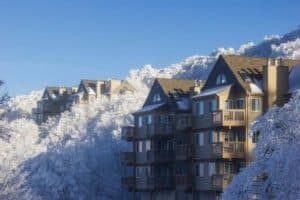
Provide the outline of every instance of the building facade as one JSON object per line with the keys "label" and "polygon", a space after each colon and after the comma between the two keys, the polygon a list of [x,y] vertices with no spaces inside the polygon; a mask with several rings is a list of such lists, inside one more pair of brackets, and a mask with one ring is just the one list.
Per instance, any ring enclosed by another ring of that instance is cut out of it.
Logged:
{"label": "building facade", "polygon": [[[289,99],[291,84],[289,80],[293,66],[300,63],[292,60],[274,59],[228,55],[221,55],[217,61],[204,84],[192,81],[182,80],[173,80],[157,79],[154,84],[142,109],[133,114],[135,118],[134,126],[122,128],[122,138],[133,144],[130,152],[124,152],[121,157],[125,167],[122,183],[125,188],[132,192],[132,198],[145,200],[176,199],[219,199],[220,195],[226,188],[234,176],[253,160],[252,152],[258,137],[258,132],[250,133],[250,124],[270,107],[274,105],[282,106]],[[183,95],[176,94],[180,91]],[[163,88],[172,88],[167,90]]]}
{"label": "building facade", "polygon": [[49,117],[58,115],[63,112],[71,109],[71,107],[74,103],[79,104],[88,104],[94,101],[98,98],[102,96],[106,96],[110,98],[113,98],[118,95],[129,93],[134,93],[135,89],[131,84],[124,80],[106,80],[108,81],[100,80],[81,80],[81,81],[78,87],[46,87],[41,100],[37,104],[37,108],[32,109],[32,113],[35,117],[36,123],[40,124],[46,121]]}

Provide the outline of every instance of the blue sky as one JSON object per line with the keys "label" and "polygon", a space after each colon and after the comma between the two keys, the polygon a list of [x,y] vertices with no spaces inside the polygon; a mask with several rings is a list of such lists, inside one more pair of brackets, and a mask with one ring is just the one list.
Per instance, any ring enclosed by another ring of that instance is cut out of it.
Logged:
{"label": "blue sky", "polygon": [[219,47],[236,47],[249,41],[258,42],[266,35],[275,34],[283,34],[296,28],[300,23],[300,16],[299,12],[300,0],[275,0],[271,1],[261,0],[242,1],[238,0],[209,0],[205,1],[195,0],[102,0],[41,0],[14,1],[0,1],[0,79],[6,80],[6,88],[11,95],[25,94],[32,90],[40,89],[48,85],[77,85],[80,79],[86,78],[95,79],[124,78],[130,69],[140,67],[146,64],[151,64],[157,67],[164,67],[178,62],[186,57],[197,54],[208,54],[213,50]]}

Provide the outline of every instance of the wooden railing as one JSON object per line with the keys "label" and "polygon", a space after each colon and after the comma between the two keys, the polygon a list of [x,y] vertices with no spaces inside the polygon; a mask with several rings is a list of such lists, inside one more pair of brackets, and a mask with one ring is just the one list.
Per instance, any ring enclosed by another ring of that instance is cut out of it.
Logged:
{"label": "wooden railing", "polygon": [[134,138],[135,132],[135,128],[132,126],[124,126],[126,127],[122,127],[121,132],[121,138],[125,140],[132,140]]}
{"label": "wooden railing", "polygon": [[127,165],[131,165],[134,164],[135,160],[135,152],[122,152],[121,156],[122,160],[123,163]]}
{"label": "wooden railing", "polygon": [[174,177],[170,176],[161,176],[163,177],[158,176],[156,177],[137,177],[135,180],[135,189],[140,190],[145,190],[162,189],[173,188],[175,185]]}
{"label": "wooden railing", "polygon": [[122,186],[128,189],[134,189],[135,187],[135,178],[133,177],[122,177]]}
{"label": "wooden railing", "polygon": [[227,188],[231,181],[234,175],[232,174],[227,174],[225,175],[213,175],[212,178],[212,186],[213,190],[222,191],[223,191]]}
{"label": "wooden railing", "polygon": [[192,118],[191,114],[180,114],[175,116],[175,130],[179,131],[184,130],[185,130],[192,127]]}
{"label": "wooden railing", "polygon": [[192,150],[190,149],[192,149],[191,145],[176,145],[175,148],[175,155],[177,160],[185,160],[191,158],[192,154]]}
{"label": "wooden railing", "polygon": [[245,125],[245,110],[243,109],[228,109],[224,110],[220,110],[213,113],[213,124],[215,125],[234,126],[240,126]]}
{"label": "wooden railing", "polygon": [[136,135],[137,138],[142,138],[158,136],[167,136],[173,134],[174,130],[174,128],[173,124],[166,124],[160,123],[156,123],[154,124],[150,124],[137,128]]}
{"label": "wooden railing", "polygon": [[212,153],[218,157],[225,158],[244,158],[245,154],[245,142],[220,142],[212,144]]}

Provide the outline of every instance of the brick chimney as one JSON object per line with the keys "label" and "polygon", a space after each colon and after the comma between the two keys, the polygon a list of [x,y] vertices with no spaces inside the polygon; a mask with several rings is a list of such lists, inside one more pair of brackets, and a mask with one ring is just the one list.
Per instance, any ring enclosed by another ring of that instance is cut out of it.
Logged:
{"label": "brick chimney", "polygon": [[268,61],[267,65],[263,67],[263,87],[265,96],[264,97],[264,108],[265,112],[269,107],[271,107],[274,105],[283,106],[286,100],[285,95],[287,92],[289,87],[288,85],[288,81],[289,71],[288,67],[284,65],[283,59],[279,58],[280,59],[273,59],[269,58]]}

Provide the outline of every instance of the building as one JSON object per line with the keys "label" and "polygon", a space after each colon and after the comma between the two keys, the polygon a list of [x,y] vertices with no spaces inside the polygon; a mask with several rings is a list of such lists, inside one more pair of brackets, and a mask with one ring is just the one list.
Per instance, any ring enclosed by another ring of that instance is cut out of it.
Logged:
{"label": "building", "polygon": [[110,80],[106,81],[102,80],[81,80],[81,81],[78,87],[78,92],[74,97],[74,102],[82,104],[87,104],[93,101],[97,98],[103,95],[104,96],[108,96],[106,97],[112,98],[118,95],[126,93],[132,93],[136,90],[135,89],[128,81],[124,80]]}
{"label": "building", "polygon": [[46,121],[50,116],[54,116],[58,115],[63,112],[70,109],[73,103],[82,104],[88,104],[92,102],[98,98],[102,96],[106,96],[110,98],[114,98],[116,96],[121,94],[132,93],[135,91],[135,88],[125,80],[110,80],[106,81],[100,80],[81,80],[81,81],[78,87],[46,87],[41,100],[37,104],[37,108],[32,109],[32,112],[35,117],[37,123],[40,124]]}
{"label": "building", "polygon": [[70,97],[77,92],[77,88],[75,87],[46,87],[41,100],[37,102],[37,108],[34,108],[32,112],[35,117],[36,123],[40,124],[48,119],[49,117],[57,115],[66,110],[69,110],[73,102],[73,101]]}
{"label": "building", "polygon": [[[135,118],[135,124],[131,127],[122,127],[122,138],[132,143],[132,151],[123,153],[122,160],[126,167],[122,183],[133,195],[133,199],[158,199],[218,199],[220,195],[226,188],[234,175],[238,173],[253,160],[252,152],[258,137],[258,131],[250,135],[250,124],[270,107],[274,105],[282,106],[288,100],[291,90],[291,72],[295,71],[293,67],[300,62],[286,59],[273,59],[232,55],[221,55],[217,61],[204,84],[198,84],[194,85],[194,81],[157,79],[154,84],[142,109],[133,114]],[[174,93],[167,91],[163,88],[171,88]],[[194,87],[188,94],[188,87]],[[178,95],[178,90],[186,95]],[[178,109],[182,106],[184,110]]]}

